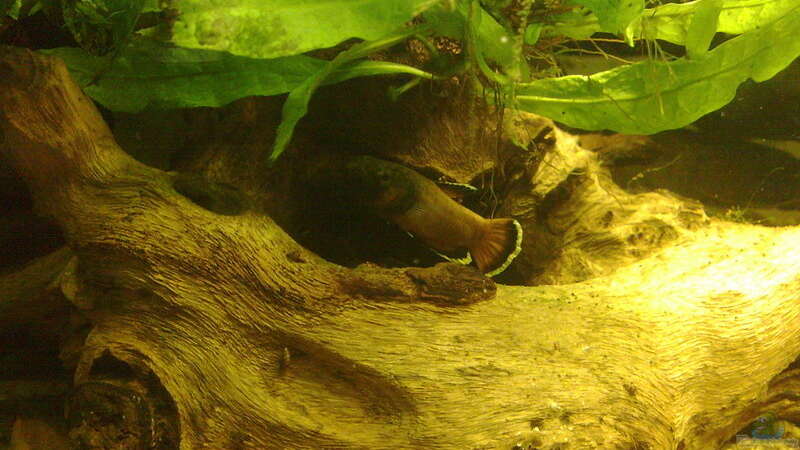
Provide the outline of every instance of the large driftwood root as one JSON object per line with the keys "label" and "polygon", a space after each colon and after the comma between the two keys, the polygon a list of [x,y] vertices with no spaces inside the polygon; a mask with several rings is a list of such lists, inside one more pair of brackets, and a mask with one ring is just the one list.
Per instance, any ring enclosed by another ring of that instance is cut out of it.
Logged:
{"label": "large driftwood root", "polygon": [[[800,230],[712,222],[689,206],[684,231],[660,242],[666,246],[609,274],[573,284],[530,287],[494,286],[470,269],[446,264],[427,269],[346,268],[329,263],[300,246],[271,219],[249,208],[232,215],[218,214],[174,190],[174,175],[139,164],[118,148],[103,121],[57,60],[20,50],[3,49],[0,56],[3,153],[31,188],[38,207],[59,222],[78,261],[60,275],[60,289],[89,327],[75,339],[73,391],[69,405],[74,438],[107,446],[178,442],[181,448],[423,448],[427,449],[506,448],[721,448],[750,420],[794,388],[779,375],[800,355]],[[125,412],[125,418],[106,427],[89,419],[94,411]],[[545,199],[570,177],[562,173],[539,196]],[[553,203],[552,211],[570,211],[564,201]],[[668,217],[680,217],[678,206],[667,205]],[[590,192],[582,181],[567,193]],[[553,226],[568,222],[556,213]],[[779,410],[791,419],[793,406]],[[583,177],[594,178],[585,164]]]}

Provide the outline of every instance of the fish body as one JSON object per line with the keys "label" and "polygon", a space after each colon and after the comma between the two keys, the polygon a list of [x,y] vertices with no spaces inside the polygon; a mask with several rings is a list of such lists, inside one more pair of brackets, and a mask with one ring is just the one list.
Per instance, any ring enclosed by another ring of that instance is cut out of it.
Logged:
{"label": "fish body", "polygon": [[437,184],[413,170],[399,164],[368,156],[357,156],[346,162],[344,173],[355,200],[365,205],[382,217],[393,222],[436,251],[447,254],[451,254],[464,250],[468,251],[479,270],[492,276],[502,272],[519,253],[522,236],[521,225],[514,219],[486,219],[458,203],[445,193]]}

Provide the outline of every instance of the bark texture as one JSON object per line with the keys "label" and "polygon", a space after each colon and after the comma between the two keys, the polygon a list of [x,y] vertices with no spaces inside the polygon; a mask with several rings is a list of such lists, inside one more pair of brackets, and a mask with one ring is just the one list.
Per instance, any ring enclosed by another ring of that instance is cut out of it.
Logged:
{"label": "bark texture", "polygon": [[[368,263],[352,269],[332,264],[303,248],[269,217],[249,208],[211,212],[175,189],[177,175],[140,164],[120,149],[94,106],[71,81],[62,62],[27,50],[0,48],[1,152],[33,192],[37,208],[60,225],[74,256],[58,274],[59,290],[90,329],[64,358],[75,383],[66,405],[72,440],[107,448],[378,448],[463,449],[608,448],[699,449],[720,448],[766,409],[794,420],[798,371],[792,365],[800,350],[800,229],[709,222],[698,207],[669,195],[652,194],[630,211],[648,215],[647,204],[681,228],[667,239],[648,241],[647,250],[620,263],[615,252],[604,260],[621,269],[568,275],[576,283],[533,287],[497,285],[470,268],[446,263],[430,268],[385,269]],[[591,254],[588,226],[580,214],[608,218],[607,211],[591,210],[591,202],[566,202],[570,199],[599,198],[609,180],[586,164],[571,167],[544,192],[532,192],[528,181],[517,186],[529,194],[506,206],[533,212],[541,200],[564,214],[551,216],[550,233]],[[530,277],[539,281],[556,280],[567,265],[549,264]],[[7,320],[18,298],[0,297],[0,324]],[[632,205],[621,189],[603,197],[602,204]],[[571,174],[578,186],[562,196],[549,197]],[[637,233],[615,230],[613,211],[606,228],[615,242]],[[0,292],[23,292],[11,275],[0,280]],[[529,244],[528,267],[540,260],[530,255],[542,244]],[[59,268],[62,255],[54,255],[46,267]],[[30,277],[31,288],[53,277]],[[565,261],[552,245],[546,249],[557,261]],[[538,234],[529,230],[525,242],[536,243]]]}

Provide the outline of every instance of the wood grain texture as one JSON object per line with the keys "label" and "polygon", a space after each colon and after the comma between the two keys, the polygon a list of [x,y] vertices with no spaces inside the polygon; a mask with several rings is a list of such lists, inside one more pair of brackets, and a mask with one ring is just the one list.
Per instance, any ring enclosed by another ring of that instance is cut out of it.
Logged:
{"label": "wood grain texture", "polygon": [[[105,382],[115,372],[122,379],[151,379],[164,388],[138,390],[155,412],[165,397],[174,404],[181,449],[302,448],[429,449],[587,448],[718,449],[763,410],[753,405],[790,409],[774,401],[775,389],[795,394],[794,370],[780,375],[800,354],[800,230],[714,222],[681,233],[660,249],[609,274],[577,283],[529,287],[480,284],[473,272],[440,266],[429,269],[344,268],[325,261],[301,247],[268,217],[251,210],[236,216],[216,215],[173,191],[170,174],[138,164],[116,146],[102,120],[56,59],[5,47],[0,52],[3,153],[31,187],[37,206],[60,223],[79,261],[76,270],[63,276],[72,300],[92,324],[75,369],[75,386]],[[130,370],[109,370],[99,379],[100,361],[109,357],[123,362]]]}

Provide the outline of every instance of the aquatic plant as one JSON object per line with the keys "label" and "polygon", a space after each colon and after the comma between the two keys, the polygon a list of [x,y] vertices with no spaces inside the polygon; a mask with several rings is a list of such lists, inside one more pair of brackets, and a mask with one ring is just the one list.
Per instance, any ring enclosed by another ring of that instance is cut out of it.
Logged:
{"label": "aquatic plant", "polygon": [[[57,8],[45,1],[3,0],[0,11],[15,17],[43,8],[56,9],[81,47],[50,50],[66,61],[72,73],[91,97],[111,110],[133,112],[150,109],[202,106],[219,106],[245,96],[289,93],[270,160],[277,158],[289,142],[295,125],[305,114],[309,100],[318,87],[356,77],[404,73],[413,79],[395,92],[400,92],[423,78],[445,78],[460,73],[473,73],[472,80],[497,90],[499,101],[511,108],[537,113],[571,126],[590,130],[607,129],[625,133],[648,134],[684,126],[731,101],[739,84],[749,79],[761,82],[773,76],[800,55],[800,5],[794,0],[703,0],[647,6],[644,0],[584,0],[537,2],[530,0],[328,0],[232,0],[220,1],[198,0],[73,0]],[[551,76],[555,70],[529,65],[535,59],[552,61],[552,55],[563,50],[563,43],[572,40],[592,42],[599,32],[632,45],[645,41],[650,58],[589,75]],[[411,39],[421,42],[436,63],[425,69],[369,56]],[[439,54],[433,42],[441,38],[450,40],[462,50],[455,59]],[[663,42],[683,46],[682,56],[667,56],[660,48]],[[328,58],[310,56],[307,52],[336,47]]]}

